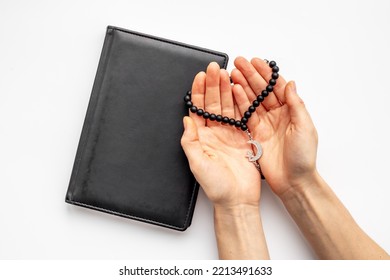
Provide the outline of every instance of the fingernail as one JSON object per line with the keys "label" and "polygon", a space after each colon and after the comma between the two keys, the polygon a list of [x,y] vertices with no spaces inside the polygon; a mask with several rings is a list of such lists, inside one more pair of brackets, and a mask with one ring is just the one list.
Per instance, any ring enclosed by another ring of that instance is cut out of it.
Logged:
{"label": "fingernail", "polygon": [[291,81],[291,88],[294,93],[297,93],[295,81]]}
{"label": "fingernail", "polygon": [[215,67],[218,67],[219,69],[219,64],[216,62],[211,62],[210,65],[211,67],[211,65]]}
{"label": "fingernail", "polygon": [[184,130],[185,129],[186,131],[187,126],[187,122],[188,122],[187,118],[188,118],[186,115],[183,119]]}

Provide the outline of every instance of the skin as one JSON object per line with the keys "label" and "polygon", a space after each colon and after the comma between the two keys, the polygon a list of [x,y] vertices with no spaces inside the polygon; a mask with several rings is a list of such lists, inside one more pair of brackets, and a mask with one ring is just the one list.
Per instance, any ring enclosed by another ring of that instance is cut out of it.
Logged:
{"label": "skin", "polygon": [[[211,121],[207,121],[191,112],[189,117],[184,117],[184,123],[185,131],[182,138],[182,146],[189,160],[191,170],[214,206],[215,229],[220,259],[268,259],[269,257],[259,212],[260,188],[261,183],[258,171],[253,164],[248,162],[245,156],[246,152],[250,147],[247,143],[247,137],[243,132],[239,132],[236,128]],[[225,70],[220,70],[218,64],[212,62],[207,69],[207,73],[201,72],[195,77],[192,88],[192,101],[199,108],[203,108],[207,111],[230,117],[239,117],[239,112],[234,105],[229,76]]]}
{"label": "skin", "polygon": [[[260,160],[262,171],[272,189],[279,197],[293,186],[301,184],[302,181],[312,177],[316,172],[316,157],[318,138],[317,132],[301,98],[297,95],[294,81],[288,83],[280,76],[274,89],[264,101],[249,120],[248,125],[255,139],[261,143],[264,152]],[[232,72],[232,78],[235,84],[233,90],[235,99],[241,110],[245,112],[251,101],[256,98],[255,92],[259,93],[265,88],[271,76],[271,69],[262,59],[254,58],[251,63],[239,56],[235,61],[236,68]]]}
{"label": "skin", "polygon": [[[254,139],[260,142],[263,148],[263,155],[259,161],[263,174],[274,193],[279,197],[294,220],[317,254],[322,259],[390,259],[389,255],[360,228],[346,209],[319,174],[316,167],[316,158],[318,138],[316,130],[302,99],[298,96],[294,82],[287,82],[280,76],[274,89],[252,115],[247,124]],[[191,170],[213,204],[215,211],[215,228],[220,258],[232,259],[269,258],[258,207],[260,196],[260,176],[254,166],[244,156],[249,148],[247,136],[240,130],[214,122],[208,121],[194,114],[184,118],[185,131],[182,138],[182,145],[190,164]],[[232,88],[228,81],[228,74],[215,63],[210,64],[206,73],[200,73],[194,78],[192,102],[209,112],[220,113],[239,120],[255,98],[265,87],[272,74],[271,69],[262,59],[254,58],[250,62],[239,56],[235,61],[236,68],[230,73],[234,83]]]}

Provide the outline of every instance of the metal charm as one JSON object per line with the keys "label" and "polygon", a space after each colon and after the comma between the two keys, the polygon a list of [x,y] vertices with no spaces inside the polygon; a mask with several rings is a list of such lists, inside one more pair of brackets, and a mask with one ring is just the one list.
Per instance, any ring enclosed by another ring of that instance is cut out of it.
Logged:
{"label": "metal charm", "polygon": [[246,143],[248,143],[255,146],[256,148],[256,154],[254,155],[253,151],[247,151],[247,155],[249,162],[252,162],[255,166],[256,168],[259,172],[261,176],[261,179],[265,179],[265,178],[262,172],[260,165],[257,161],[262,155],[263,151],[260,143],[252,138],[252,137],[249,131],[247,130],[245,130],[249,138],[249,141]]}
{"label": "metal charm", "polygon": [[246,143],[248,143],[255,146],[256,148],[256,154],[253,153],[253,151],[248,151],[246,157],[248,157],[248,160],[253,163],[258,167],[258,165],[257,161],[262,155],[263,151],[260,143],[252,138],[252,137],[249,131],[247,130],[245,130],[249,138],[249,141]]}
{"label": "metal charm", "polygon": [[262,148],[260,144],[260,143],[255,140],[250,139],[247,143],[248,143],[255,146],[256,148],[256,154],[254,155],[253,151],[248,151],[247,154],[248,159],[250,162],[254,162],[258,160],[262,155]]}

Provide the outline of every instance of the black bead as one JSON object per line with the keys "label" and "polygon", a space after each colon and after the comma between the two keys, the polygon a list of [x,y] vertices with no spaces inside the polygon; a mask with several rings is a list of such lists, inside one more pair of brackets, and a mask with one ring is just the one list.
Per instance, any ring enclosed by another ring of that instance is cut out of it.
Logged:
{"label": "black bead", "polygon": [[244,117],[245,117],[249,119],[251,115],[251,112],[247,111],[244,113]]}
{"label": "black bead", "polygon": [[196,113],[197,113],[198,116],[202,116],[204,113],[203,109],[198,109]]}
{"label": "black bead", "polygon": [[216,117],[216,121],[219,122],[221,122],[223,118],[221,115],[217,115]]}
{"label": "black bead", "polygon": [[191,108],[193,105],[194,104],[190,101],[187,101],[185,104],[187,108]]}
{"label": "black bead", "polygon": [[216,115],[213,113],[211,113],[209,118],[211,121],[215,121],[216,119]]}
{"label": "black bead", "polygon": [[279,67],[278,66],[274,66],[273,68],[272,66],[272,72],[276,73],[279,72]]}
{"label": "black bead", "polygon": [[247,126],[248,125],[242,124],[241,125],[241,130],[244,131],[248,129]]}
{"label": "black bead", "polygon": [[254,100],[252,104],[254,108],[255,107],[256,108],[257,107],[261,104],[260,103],[257,99],[255,100]]}
{"label": "black bead", "polygon": [[190,110],[192,113],[196,113],[198,109],[196,106],[192,106],[190,109]]}
{"label": "black bead", "polygon": [[222,122],[225,123],[229,123],[229,118],[225,116],[225,117],[222,118]]}
{"label": "black bead", "polygon": [[187,95],[191,95],[191,91],[189,91],[191,90],[187,91],[186,95],[187,93]]}
{"label": "black bead", "polygon": [[261,94],[264,98],[268,96],[269,94],[270,93],[266,90],[263,90]]}
{"label": "black bead", "polygon": [[[264,101],[264,97],[262,94],[257,96],[257,101],[260,103]],[[267,93],[268,95],[268,92]]]}
{"label": "black bead", "polygon": [[210,116],[211,115],[207,112],[204,112],[203,117],[204,119],[208,119]]}
{"label": "black bead", "polygon": [[278,80],[279,74],[277,72],[273,72],[272,74],[272,78],[276,80],[277,78]]}
{"label": "black bead", "polygon": [[276,80],[274,79],[270,79],[269,81],[269,85],[275,86],[276,84]]}
{"label": "black bead", "polygon": [[243,124],[247,123],[248,121],[249,120],[245,117],[242,117],[241,122]]}
{"label": "black bead", "polygon": [[269,85],[266,87],[266,91],[271,92],[273,91],[273,86],[271,85]]}
{"label": "black bead", "polygon": [[241,121],[235,121],[235,127],[241,127]]}
{"label": "black bead", "polygon": [[184,101],[187,102],[187,101],[191,101],[191,96],[189,95],[185,95],[184,97]]}
{"label": "black bead", "polygon": [[272,67],[276,66],[276,62],[274,61],[270,61],[269,64],[270,67],[272,68]]}
{"label": "black bead", "polygon": [[248,111],[251,113],[255,112],[256,110],[256,108],[252,105],[248,107]]}
{"label": "black bead", "polygon": [[232,119],[229,119],[229,125],[233,125],[231,126],[235,125],[236,120],[234,118],[230,118]]}

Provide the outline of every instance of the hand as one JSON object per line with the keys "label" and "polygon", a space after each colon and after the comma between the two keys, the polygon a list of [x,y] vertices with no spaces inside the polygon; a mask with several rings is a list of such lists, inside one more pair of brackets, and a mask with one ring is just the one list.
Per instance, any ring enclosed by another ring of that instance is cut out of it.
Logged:
{"label": "hand", "polygon": [[[294,81],[288,83],[279,75],[274,91],[269,94],[249,119],[248,126],[254,138],[260,142],[263,148],[263,154],[259,162],[263,173],[272,190],[279,196],[295,187],[303,187],[318,176],[316,169],[316,156],[318,139],[316,130],[303,102],[297,94]],[[251,63],[239,56],[234,62],[237,69],[233,70],[231,75],[235,85],[233,89],[234,97],[242,115],[244,113],[256,97],[267,85],[272,73],[270,68],[266,62],[258,58],[252,59]]]}
{"label": "hand", "polygon": [[[190,113],[190,117],[185,117],[183,121],[185,129],[181,142],[189,162],[191,170],[208,197],[213,203],[215,207],[232,208],[244,205],[249,205],[258,208],[260,197],[260,175],[254,165],[247,160],[246,153],[252,147],[247,143],[248,138],[240,129],[214,121],[206,120],[195,113]],[[201,72],[195,77],[192,88],[192,101],[194,105],[210,113],[220,114],[231,118],[240,119],[238,108],[234,105],[229,76],[226,70],[220,70],[218,63],[211,63],[207,69],[207,73]]]}
{"label": "hand", "polygon": [[[252,148],[247,142],[248,138],[240,129],[205,119],[191,112],[189,117],[183,119],[185,129],[181,142],[189,162],[191,170],[208,197],[214,203],[214,210],[215,232],[218,246],[219,258],[224,259],[268,259],[269,255],[262,226],[259,209],[260,191],[260,175],[256,168],[246,157],[246,152]],[[207,69],[207,73],[201,72],[195,77],[192,88],[192,103],[210,113],[220,114],[231,118],[240,119],[239,109],[234,104],[229,76],[226,70],[220,70],[218,64],[212,62]]]}
{"label": "hand", "polygon": [[[260,141],[263,147],[263,155],[260,159],[261,168],[271,188],[280,197],[286,208],[320,258],[327,259],[388,259],[389,255],[361,229],[331,189],[318,173],[316,169],[316,157],[318,137],[316,130],[302,100],[297,95],[294,81],[288,83],[280,76],[274,89],[252,115],[248,122],[248,126],[256,140]],[[241,114],[245,112],[255,98],[266,86],[271,76],[270,67],[263,61],[257,58],[252,59],[251,63],[240,57],[235,60],[236,69],[232,71],[232,78],[234,82],[233,93]]]}

